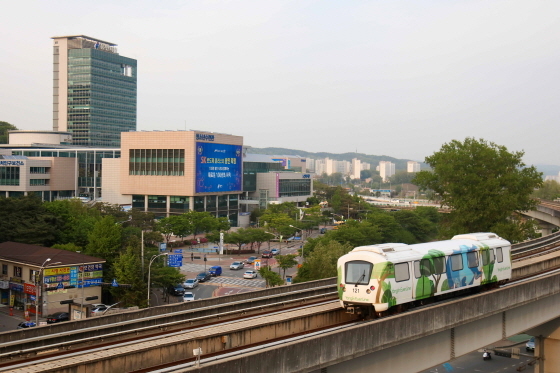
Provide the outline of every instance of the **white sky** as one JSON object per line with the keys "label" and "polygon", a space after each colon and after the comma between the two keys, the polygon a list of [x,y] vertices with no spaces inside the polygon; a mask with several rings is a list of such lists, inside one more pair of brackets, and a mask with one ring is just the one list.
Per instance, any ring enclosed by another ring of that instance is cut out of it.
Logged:
{"label": "white sky", "polygon": [[318,152],[357,152],[422,161],[447,142],[473,137],[492,141],[513,151],[525,151],[526,164],[560,164],[560,131],[556,126],[559,115],[560,65],[560,1],[425,0],[225,1],[104,1],[51,1],[2,0],[0,4],[0,119],[23,129],[52,130],[52,36],[83,34],[118,44],[119,53],[138,60],[138,130],[192,129],[243,135],[245,144],[256,147],[283,147]]}

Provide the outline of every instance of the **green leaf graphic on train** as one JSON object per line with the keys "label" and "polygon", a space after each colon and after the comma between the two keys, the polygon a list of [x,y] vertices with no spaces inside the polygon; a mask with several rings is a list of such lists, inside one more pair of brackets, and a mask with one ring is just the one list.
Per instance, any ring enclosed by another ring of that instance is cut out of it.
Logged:
{"label": "green leaf graphic on train", "polygon": [[[389,278],[395,278],[394,267],[393,262],[384,262],[375,264],[372,272],[372,277],[378,279],[380,288],[376,295],[375,303],[389,303],[382,300],[381,296],[387,288],[389,292],[386,299],[394,298],[390,292],[390,284],[385,281]],[[383,299],[385,299],[385,295],[383,295]]]}
{"label": "green leaf graphic on train", "polygon": [[343,289],[340,285],[339,287],[338,284],[342,284],[343,283],[342,276],[342,270],[340,266],[337,269],[338,277],[337,287],[338,295],[339,299],[342,299],[343,295]]}
{"label": "green leaf graphic on train", "polygon": [[381,299],[381,303],[388,303],[388,306],[391,307],[397,304],[397,302],[396,298],[392,294],[391,288],[391,284],[383,281],[382,285],[383,295]]}
{"label": "green leaf graphic on train", "polygon": [[494,263],[495,263],[494,252],[486,244],[480,249],[480,253],[482,258],[482,266],[483,278],[480,284],[485,284],[495,282],[498,280],[496,275],[493,275]]}
{"label": "green leaf graphic on train", "polygon": [[[416,288],[416,299],[422,299],[430,297],[434,295],[442,278],[442,276],[445,272],[445,255],[443,252],[436,250],[429,250],[428,254],[424,255],[420,261],[420,272],[421,276],[418,280]],[[448,287],[448,283],[444,285]]]}

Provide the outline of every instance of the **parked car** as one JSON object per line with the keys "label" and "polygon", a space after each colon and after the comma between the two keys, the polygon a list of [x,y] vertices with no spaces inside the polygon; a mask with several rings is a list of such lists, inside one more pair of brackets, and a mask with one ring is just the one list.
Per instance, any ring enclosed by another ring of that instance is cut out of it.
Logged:
{"label": "parked car", "polygon": [[320,230],[320,234],[325,234],[327,232],[327,228],[321,228]]}
{"label": "parked car", "polygon": [[69,321],[70,317],[69,318],[69,313],[65,312],[57,312],[47,316],[47,324],[51,324],[65,321]]}
{"label": "parked car", "polygon": [[34,322],[26,321],[18,324],[17,329],[24,329],[32,327],[34,327],[37,325]]}
{"label": "parked car", "polygon": [[256,256],[253,256],[249,257],[246,261],[247,264],[253,264],[254,262],[257,258]]}
{"label": "parked car", "polygon": [[184,289],[182,285],[180,284],[176,284],[178,285],[170,285],[168,288],[168,292],[170,295],[181,296],[184,294]]}
{"label": "parked car", "polygon": [[183,284],[183,288],[188,289],[192,289],[198,286],[199,282],[198,279],[194,278],[192,279],[187,279]]}
{"label": "parked car", "polygon": [[265,251],[263,251],[261,256],[263,257],[261,258],[272,258],[273,256],[272,252],[267,250]]}
{"label": "parked car", "polygon": [[183,301],[186,302],[195,300],[195,297],[193,293],[191,292],[185,292],[183,296]]}
{"label": "parked car", "polygon": [[235,261],[230,265],[230,269],[234,270],[238,270],[244,268],[244,264],[243,263],[239,261]]}
{"label": "parked car", "polygon": [[526,344],[526,350],[529,351],[534,351],[535,349],[535,337],[532,337]]}
{"label": "parked car", "polygon": [[274,256],[280,254],[280,250],[279,249],[275,249],[275,248],[271,250],[272,255]]}
{"label": "parked car", "polygon": [[244,275],[243,273],[243,278],[252,279],[257,277],[257,272],[253,270],[247,270],[249,271],[245,271]]}
{"label": "parked car", "polygon": [[222,267],[220,266],[213,266],[209,268],[209,272],[211,276],[220,276],[222,273]]}
{"label": "parked car", "polygon": [[109,309],[109,306],[108,306],[104,304],[92,304],[91,307],[91,314],[96,315],[100,315],[104,313],[105,311]]}
{"label": "parked car", "polygon": [[211,275],[209,273],[205,272],[201,272],[195,277],[197,278],[199,282],[204,282],[211,279]]}

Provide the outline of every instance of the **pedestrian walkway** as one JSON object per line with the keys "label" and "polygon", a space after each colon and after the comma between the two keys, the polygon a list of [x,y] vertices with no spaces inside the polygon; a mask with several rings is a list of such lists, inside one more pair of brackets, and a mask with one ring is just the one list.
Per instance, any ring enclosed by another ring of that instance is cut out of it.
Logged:
{"label": "pedestrian walkway", "polygon": [[209,280],[204,283],[216,285],[217,284],[232,285],[244,287],[248,287],[265,288],[266,286],[266,281],[261,279],[246,279],[227,277],[220,276],[218,277],[214,277],[210,280]]}

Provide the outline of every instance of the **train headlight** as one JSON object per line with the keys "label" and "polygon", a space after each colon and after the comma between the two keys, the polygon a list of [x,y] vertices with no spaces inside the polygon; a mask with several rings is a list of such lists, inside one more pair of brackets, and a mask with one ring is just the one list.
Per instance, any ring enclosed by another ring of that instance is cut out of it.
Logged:
{"label": "train headlight", "polygon": [[370,290],[372,291],[375,290],[375,286],[370,286]]}
{"label": "train headlight", "polygon": [[367,294],[370,294],[371,292],[370,288],[369,290],[368,288],[366,291]]}

